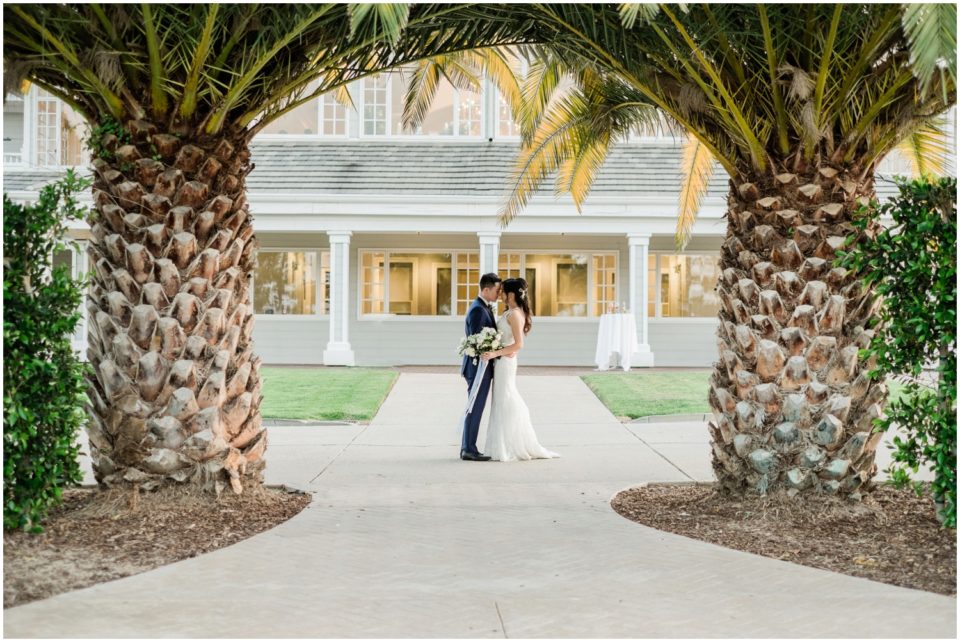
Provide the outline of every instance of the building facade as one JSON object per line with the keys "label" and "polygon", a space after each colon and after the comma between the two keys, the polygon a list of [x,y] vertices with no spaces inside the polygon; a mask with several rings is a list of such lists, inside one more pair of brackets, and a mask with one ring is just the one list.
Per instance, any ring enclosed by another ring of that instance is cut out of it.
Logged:
{"label": "building facade", "polygon": [[[600,315],[615,310],[630,310],[636,319],[639,347],[631,360],[638,366],[709,366],[715,359],[717,258],[724,231],[726,176],[718,168],[696,223],[692,242],[680,253],[673,244],[680,181],[680,142],[668,136],[634,138],[613,150],[580,213],[568,197],[555,198],[548,184],[512,224],[502,230],[497,221],[515,162],[518,140],[508,109],[488,81],[475,93],[444,86],[418,132],[403,131],[400,120],[405,74],[393,73],[363,80],[350,87],[355,109],[346,108],[326,96],[302,106],[267,127],[251,146],[256,168],[248,178],[248,196],[261,248],[253,283],[256,345],[266,364],[389,365],[458,363],[455,348],[463,332],[463,313],[477,293],[478,276],[489,271],[528,279],[535,325],[527,341],[523,363],[533,365],[591,366],[594,358]],[[19,200],[33,200],[41,186],[61,175],[65,167],[84,164],[82,121],[62,102],[35,88],[22,97],[8,97],[4,107],[4,191]],[[77,274],[85,270],[86,258],[69,254],[56,259],[70,262]],[[89,234],[84,223],[71,230],[81,246]],[[76,336],[77,348],[84,349],[85,327]],[[894,158],[887,171],[904,171]]]}

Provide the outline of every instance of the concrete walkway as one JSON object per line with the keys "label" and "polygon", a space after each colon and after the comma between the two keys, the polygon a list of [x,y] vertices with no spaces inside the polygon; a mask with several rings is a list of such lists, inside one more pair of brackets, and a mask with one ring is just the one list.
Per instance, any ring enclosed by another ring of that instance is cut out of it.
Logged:
{"label": "concrete walkway", "polygon": [[956,637],[956,600],[772,560],[649,529],[618,516],[607,503],[618,490],[643,482],[710,479],[709,458],[702,423],[619,424],[577,377],[523,376],[519,381],[543,444],[562,453],[563,459],[505,464],[459,462],[455,427],[465,392],[455,374],[403,374],[371,425],[272,428],[267,482],[291,484],[315,492],[314,501],[303,513],[278,528],[225,549],[138,575],[4,611],[4,634],[8,637],[612,637]]}

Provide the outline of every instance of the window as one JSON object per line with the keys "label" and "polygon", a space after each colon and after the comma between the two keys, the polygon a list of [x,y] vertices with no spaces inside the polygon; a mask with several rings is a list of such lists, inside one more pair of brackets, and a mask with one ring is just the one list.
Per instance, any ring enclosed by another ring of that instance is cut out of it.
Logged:
{"label": "window", "polygon": [[[344,136],[348,134],[348,118],[347,109],[337,102],[332,91],[317,98],[304,103],[291,110],[266,126],[263,130],[263,134],[298,135]],[[304,91],[301,97],[306,96],[316,91],[318,84],[314,81]]]}
{"label": "window", "polygon": [[516,253],[504,252],[499,257],[499,273],[505,278],[516,278],[521,276],[527,281],[528,291],[532,311],[535,316],[575,317],[598,316],[617,300],[617,258],[615,253],[579,253],[575,254],[543,253]]}
{"label": "window", "polygon": [[436,94],[419,128],[415,131],[403,127],[402,118],[406,88],[411,76],[411,69],[405,69],[400,71],[381,74],[362,80],[363,116],[361,131],[364,136],[384,136],[388,135],[467,136],[477,137],[481,136],[482,111],[482,94],[478,91],[459,90],[444,79],[440,81]]}
{"label": "window", "polygon": [[[65,270],[68,276],[76,280],[82,278],[92,270],[92,262],[86,253],[85,242],[74,243],[70,242],[67,248],[55,251],[52,257],[51,267],[52,271],[60,268]],[[71,338],[74,349],[82,352],[86,350],[87,340],[87,320],[88,314],[85,302],[81,302],[77,310],[80,315],[80,319]]]}
{"label": "window", "polygon": [[656,274],[654,282],[657,291],[650,290],[651,300],[656,302],[659,308],[658,317],[714,317],[719,309],[719,298],[715,290],[720,274],[719,259],[718,255],[677,255],[661,254],[650,256],[650,274]]}
{"label": "window", "polygon": [[[312,135],[317,134],[318,112],[318,101],[311,100],[294,108],[270,123],[261,131],[265,134]],[[310,88],[305,91],[312,92],[314,88]]]}
{"label": "window", "polygon": [[521,261],[522,255],[513,253],[501,253],[499,257],[498,268],[498,272],[503,279],[521,277]]}
{"label": "window", "polygon": [[319,102],[320,118],[321,118],[319,130],[322,135],[327,136],[346,136],[348,133],[348,115],[346,107],[338,102],[331,94],[325,94],[320,97]]}
{"label": "window", "polygon": [[85,158],[83,143],[87,125],[84,119],[72,108],[45,90],[37,89],[35,101],[35,112],[36,142],[33,158],[34,163],[39,166],[78,166],[84,164]]}
{"label": "window", "polygon": [[[498,90],[497,92],[496,135],[503,137],[517,137],[520,133],[519,125],[514,121],[512,112],[508,104]],[[507,59],[509,66],[521,81],[525,78],[529,71],[529,65],[526,60],[521,56],[508,54]]]}
{"label": "window", "polygon": [[459,253],[457,257],[457,315],[465,315],[467,310],[479,293],[478,289],[480,277],[478,253]]}
{"label": "window", "polygon": [[54,166],[59,164],[59,152],[60,132],[59,128],[60,110],[60,101],[44,90],[40,90],[36,102],[36,128],[37,132],[36,145],[36,164],[42,166]]}
{"label": "window", "polygon": [[461,136],[481,136],[481,93],[473,91],[457,90],[458,114],[458,134]]}
{"label": "window", "polygon": [[599,316],[606,312],[613,312],[617,305],[616,288],[616,263],[614,255],[593,255],[594,283],[595,292],[594,299],[594,316]]}
{"label": "window", "polygon": [[254,278],[253,291],[254,308],[257,314],[289,315],[305,315],[324,314],[329,308],[329,252],[261,250],[258,254],[258,264]]}
{"label": "window", "polygon": [[361,315],[386,314],[405,316],[451,316],[465,314],[476,295],[479,279],[479,254],[475,252],[383,251],[363,250],[360,254],[360,267]]}
{"label": "window", "polygon": [[381,314],[385,312],[384,295],[385,291],[384,262],[385,253],[379,253],[363,252],[361,263],[362,304],[361,309],[362,314]]}
{"label": "window", "polygon": [[390,74],[381,74],[364,79],[362,95],[363,99],[363,135],[388,135],[387,126],[388,94]]}
{"label": "window", "polygon": [[515,137],[520,135],[519,127],[514,120],[510,107],[504,98],[498,94],[498,106],[497,119],[498,125],[497,132],[498,136],[505,137]]}

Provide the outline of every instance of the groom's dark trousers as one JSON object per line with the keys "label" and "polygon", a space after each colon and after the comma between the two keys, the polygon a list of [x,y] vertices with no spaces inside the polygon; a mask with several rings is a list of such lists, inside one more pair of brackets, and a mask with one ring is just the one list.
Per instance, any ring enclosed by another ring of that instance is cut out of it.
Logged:
{"label": "groom's dark trousers", "polygon": [[[479,385],[478,394],[472,411],[466,418],[462,439],[461,450],[473,454],[479,453],[476,443],[478,437],[481,420],[492,380],[494,367],[492,360],[487,366]],[[486,303],[481,297],[477,297],[467,312],[465,323],[465,332],[467,336],[481,332],[484,327],[496,328],[496,322],[492,313]],[[461,373],[467,382],[468,398],[473,385],[479,366],[473,363],[473,358],[465,356],[462,364]]]}

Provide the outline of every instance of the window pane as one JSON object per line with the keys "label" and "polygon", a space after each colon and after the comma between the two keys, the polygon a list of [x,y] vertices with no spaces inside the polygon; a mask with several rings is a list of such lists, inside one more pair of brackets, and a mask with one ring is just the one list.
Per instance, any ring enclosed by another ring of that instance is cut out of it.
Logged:
{"label": "window pane", "polygon": [[521,271],[520,265],[521,263],[521,254],[515,253],[502,253],[499,255],[498,268],[498,273],[503,279],[520,277]]}
{"label": "window pane", "polygon": [[715,291],[720,272],[719,265],[719,257],[715,255],[660,255],[661,313],[663,317],[711,317],[717,314],[719,307],[719,299]]}
{"label": "window pane", "polygon": [[614,255],[594,255],[593,259],[594,269],[594,315],[598,316],[604,313],[613,312],[617,306],[615,259]]}
{"label": "window pane", "polygon": [[361,256],[361,289],[362,303],[361,310],[362,314],[380,314],[384,312],[384,253],[363,252]]}
{"label": "window pane", "polygon": [[[390,253],[389,286],[389,313],[399,315],[418,315],[425,316],[448,315],[450,311],[450,297],[449,282],[451,271],[451,254],[405,253]],[[445,282],[446,292],[442,292]]]}
{"label": "window pane", "polygon": [[498,95],[498,136],[519,136],[519,127],[513,119],[513,116],[508,104],[502,97]]}
{"label": "window pane", "polygon": [[458,295],[457,315],[464,315],[475,298],[479,295],[479,282],[480,278],[478,253],[457,253],[457,273]]}
{"label": "window pane", "polygon": [[317,269],[315,252],[293,252],[259,251],[258,256],[258,265],[254,279],[254,303],[255,311],[260,314],[314,314],[316,306]]}
{"label": "window pane", "polygon": [[531,300],[534,316],[588,317],[588,301],[587,286],[590,255],[542,254],[527,254],[525,258],[525,277],[528,282],[528,291],[533,293]]}
{"label": "window pane", "polygon": [[347,110],[342,104],[338,103],[332,95],[326,94],[320,98],[321,122],[320,128],[323,135],[328,136],[343,136],[347,134]]}
{"label": "window pane", "polygon": [[[451,314],[452,288],[452,255],[448,253],[389,253],[375,252],[362,252],[361,257],[361,280],[362,314],[388,313],[397,315],[444,316]],[[386,300],[389,291],[389,306]],[[388,263],[385,270],[385,259]]]}
{"label": "window pane", "polygon": [[481,114],[482,101],[480,92],[464,90],[460,90],[458,98],[459,135],[464,136],[480,136]]}

